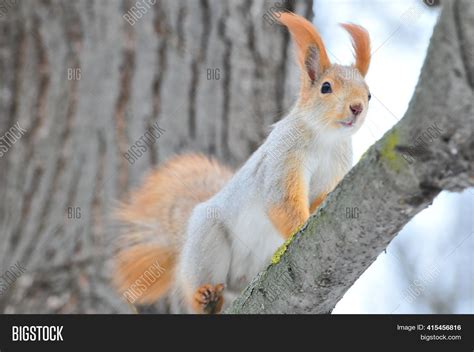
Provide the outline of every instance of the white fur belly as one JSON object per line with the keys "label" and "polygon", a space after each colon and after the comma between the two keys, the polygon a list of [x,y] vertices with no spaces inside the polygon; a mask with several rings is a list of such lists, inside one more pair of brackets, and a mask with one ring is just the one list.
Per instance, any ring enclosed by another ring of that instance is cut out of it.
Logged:
{"label": "white fur belly", "polygon": [[233,224],[231,236],[232,240],[232,259],[229,276],[229,284],[233,290],[242,290],[249,282],[254,277],[269,264],[271,257],[277,249],[284,241],[266,215],[263,206],[259,204],[254,204],[244,208],[237,217]]}
{"label": "white fur belly", "polygon": [[310,155],[305,161],[305,166],[304,173],[306,182],[309,184],[308,200],[310,204],[315,198],[332,190],[336,184],[347,172],[350,168],[351,152],[350,146],[347,146],[345,152],[330,150],[316,152]]}

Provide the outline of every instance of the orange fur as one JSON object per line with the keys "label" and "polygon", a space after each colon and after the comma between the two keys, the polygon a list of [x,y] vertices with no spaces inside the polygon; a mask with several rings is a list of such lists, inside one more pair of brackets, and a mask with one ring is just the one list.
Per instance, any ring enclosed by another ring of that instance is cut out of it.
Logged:
{"label": "orange fur", "polygon": [[172,158],[160,166],[147,177],[141,187],[131,194],[130,201],[118,209],[117,214],[120,220],[127,223],[144,223],[148,224],[159,223],[161,231],[170,236],[175,240],[180,238],[185,230],[186,222],[192,210],[197,203],[204,202],[220,190],[225,183],[231,178],[232,172],[214,160],[198,154],[188,154]]}
{"label": "orange fur", "polygon": [[318,196],[312,201],[312,202],[310,206],[310,213],[313,213],[321,204],[325,199],[327,195],[326,194],[322,194]]}
{"label": "orange fur", "polygon": [[221,165],[216,161],[197,154],[190,154],[175,157],[167,161],[150,174],[139,188],[132,193],[128,202],[121,205],[117,211],[117,217],[129,228],[122,238],[121,248],[116,257],[116,268],[113,280],[118,289],[122,292],[128,290],[153,263],[157,262],[165,268],[164,274],[137,299],[137,303],[150,303],[157,300],[168,291],[174,274],[177,256],[180,251],[188,219],[193,209],[197,204],[205,201],[219,191],[222,187],[232,176],[232,172],[227,168]]}
{"label": "orange fur", "polygon": [[119,290],[130,303],[152,303],[156,301],[156,297],[160,297],[167,292],[172,282],[176,262],[176,253],[156,246],[144,245],[136,245],[119,253],[116,259],[117,271],[114,278],[115,284]]}
{"label": "orange fur", "polygon": [[355,51],[355,55],[356,61],[355,66],[364,77],[365,77],[368,71],[370,63],[371,57],[370,38],[368,32],[362,27],[358,25],[352,24],[340,24],[351,36],[353,45]]}
{"label": "orange fur", "polygon": [[321,37],[311,22],[301,16],[296,15],[292,13],[285,12],[280,15],[279,21],[288,28],[292,35],[296,44],[298,56],[298,61],[303,73],[302,76],[301,94],[303,101],[307,93],[307,91],[311,84],[311,82],[308,78],[306,64],[306,59],[307,59],[310,47],[315,47],[319,53],[319,72],[322,73],[331,66],[331,64]]}
{"label": "orange fur", "polygon": [[274,206],[269,209],[268,214],[270,219],[275,226],[285,239],[289,237],[301,226],[305,223],[309,216],[309,209],[307,191],[302,173],[296,166],[300,164],[295,157],[289,159],[288,165],[290,170],[284,182],[283,189],[284,195],[281,203]]}

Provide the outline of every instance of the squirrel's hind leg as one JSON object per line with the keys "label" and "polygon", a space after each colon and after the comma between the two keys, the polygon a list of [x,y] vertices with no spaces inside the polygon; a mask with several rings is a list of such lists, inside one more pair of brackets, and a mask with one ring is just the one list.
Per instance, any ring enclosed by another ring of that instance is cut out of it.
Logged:
{"label": "squirrel's hind leg", "polygon": [[212,314],[219,313],[224,303],[224,293],[231,262],[231,245],[224,226],[218,219],[208,218],[205,202],[195,208],[188,224],[187,235],[182,251],[178,271],[178,281],[183,293],[188,310],[193,313],[206,314]]}

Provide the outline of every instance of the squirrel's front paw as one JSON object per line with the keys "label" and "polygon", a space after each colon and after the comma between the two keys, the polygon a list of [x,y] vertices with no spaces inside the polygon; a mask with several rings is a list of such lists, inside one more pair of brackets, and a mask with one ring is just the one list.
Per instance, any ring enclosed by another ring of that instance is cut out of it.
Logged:
{"label": "squirrel's front paw", "polygon": [[197,313],[206,314],[215,314],[219,313],[222,308],[223,304],[223,296],[224,284],[219,284],[214,286],[209,284],[201,286],[197,289],[194,295],[193,299],[193,303],[194,309]]}

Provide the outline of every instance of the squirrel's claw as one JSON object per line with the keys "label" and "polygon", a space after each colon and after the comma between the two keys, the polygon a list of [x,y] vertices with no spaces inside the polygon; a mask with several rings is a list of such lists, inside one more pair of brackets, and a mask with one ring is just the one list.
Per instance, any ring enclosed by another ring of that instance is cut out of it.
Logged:
{"label": "squirrel's claw", "polygon": [[197,289],[194,295],[194,300],[193,305],[196,312],[203,314],[215,314],[219,313],[222,308],[223,302],[223,296],[224,284],[219,284],[215,286],[208,284],[202,286]]}

